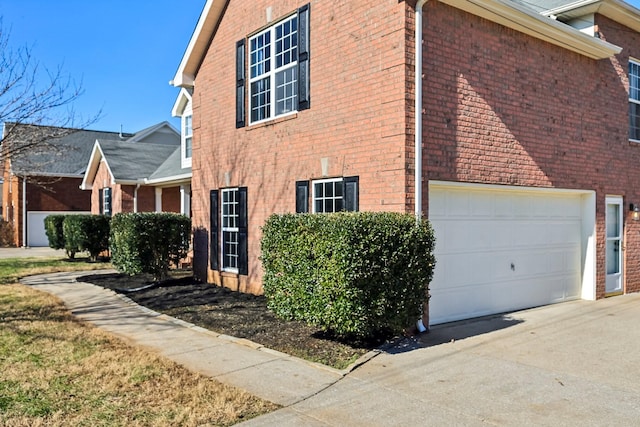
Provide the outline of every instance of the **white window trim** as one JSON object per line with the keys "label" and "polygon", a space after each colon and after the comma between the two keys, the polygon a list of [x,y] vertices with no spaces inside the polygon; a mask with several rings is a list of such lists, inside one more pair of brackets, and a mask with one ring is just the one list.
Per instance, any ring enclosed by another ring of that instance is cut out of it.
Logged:
{"label": "white window trim", "polygon": [[[628,99],[630,103],[634,103],[635,104],[640,105],[640,98],[636,99],[632,98],[631,95],[631,77],[630,72],[628,77],[629,85],[629,97]],[[634,64],[640,69],[640,61],[630,57],[629,60],[629,65]],[[631,130],[629,127],[628,131],[629,137],[629,141],[637,143],[640,143],[640,140],[632,138],[631,137],[630,132],[631,134]]]}
{"label": "white window trim", "polygon": [[186,118],[191,116],[191,144],[192,156],[193,154],[193,114],[192,110],[191,101],[189,101],[183,112],[181,119],[181,164],[182,168],[192,167],[192,157],[186,157]]}
{"label": "white window trim", "polygon": [[[298,111],[296,102],[292,110],[282,114],[276,115],[277,96],[276,79],[277,73],[291,68],[297,67],[298,61],[297,59],[279,68],[276,68],[276,52],[275,48],[276,36],[276,28],[288,21],[292,20],[298,16],[297,12],[275,23],[266,29],[249,37],[247,48],[249,57],[248,64],[248,107],[247,116],[250,125],[258,124],[270,121],[274,119],[296,114]],[[270,67],[270,71],[255,77],[251,77],[251,68],[252,64],[251,57],[251,42],[267,32],[271,32],[270,45],[271,43]],[[269,78],[270,82],[270,112],[267,118],[255,121],[252,120],[252,84],[257,81],[265,79],[263,78]],[[299,82],[299,76],[296,76],[296,81]]]}
{"label": "white window trim", "polygon": [[[220,266],[222,271],[239,274],[239,268],[235,267],[225,267],[225,262],[226,258],[224,236],[226,232],[235,232],[238,237],[239,242],[239,227],[224,227],[224,193],[236,192],[236,196],[235,203],[238,204],[237,196],[239,192],[239,187],[232,188],[221,189],[220,196],[220,235],[219,239],[221,259],[220,257],[221,264]],[[236,255],[236,266],[239,261],[239,252]],[[236,215],[240,215],[236,209]]]}
{"label": "white window trim", "polygon": [[[312,206],[311,213],[318,213],[316,210],[316,184],[322,184],[330,182],[343,182],[345,178],[339,177],[341,178],[334,178],[314,180],[311,181],[312,190],[312,194],[311,201]],[[343,194],[341,197],[344,205],[345,194]],[[337,198],[333,197],[334,201]],[[319,213],[325,213],[324,211]],[[322,198],[325,199],[325,197]]]}

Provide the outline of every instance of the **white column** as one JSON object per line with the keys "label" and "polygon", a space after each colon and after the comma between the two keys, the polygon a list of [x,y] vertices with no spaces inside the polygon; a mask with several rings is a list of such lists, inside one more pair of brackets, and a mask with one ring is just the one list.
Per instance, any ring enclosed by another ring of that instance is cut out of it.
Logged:
{"label": "white column", "polygon": [[190,206],[191,202],[190,197],[191,188],[190,185],[181,185],[180,188],[181,210],[181,214],[186,215],[184,216],[190,217]]}
{"label": "white column", "polygon": [[158,212],[162,212],[162,188],[155,187],[155,211]]}
{"label": "white column", "polygon": [[22,202],[23,206],[22,208],[23,216],[23,243],[22,247],[28,247],[27,236],[27,180],[26,175],[23,179],[23,198]]}

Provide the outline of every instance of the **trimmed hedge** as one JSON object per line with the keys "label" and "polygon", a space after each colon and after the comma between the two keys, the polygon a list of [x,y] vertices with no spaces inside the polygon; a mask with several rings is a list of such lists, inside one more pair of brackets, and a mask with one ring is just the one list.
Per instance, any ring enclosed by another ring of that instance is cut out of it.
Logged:
{"label": "trimmed hedge", "polygon": [[69,215],[65,216],[62,224],[65,247],[68,253],[74,253],[84,251],[88,252],[92,261],[96,261],[100,253],[109,249],[109,228],[110,217],[103,215],[81,215]]}
{"label": "trimmed hedge", "polygon": [[279,317],[304,321],[310,324],[346,337],[368,338],[381,335],[388,336],[399,333],[420,317],[422,305],[426,299],[435,264],[433,231],[428,221],[423,219],[418,226],[414,216],[408,214],[359,212],[357,213],[271,215],[263,228],[261,246],[264,275],[263,284],[268,306]]}
{"label": "trimmed hedge", "polygon": [[49,247],[56,249],[65,249],[65,241],[63,231],[63,222],[66,216],[58,214],[59,215],[51,215],[47,216],[44,220],[45,230],[49,243]]}
{"label": "trimmed hedge", "polygon": [[111,223],[110,245],[111,251],[111,263],[120,271],[132,275],[142,273],[151,273],[156,282],[166,278],[171,264],[176,264],[187,255],[190,240],[191,220],[183,215],[172,213],[119,213],[112,218]]}

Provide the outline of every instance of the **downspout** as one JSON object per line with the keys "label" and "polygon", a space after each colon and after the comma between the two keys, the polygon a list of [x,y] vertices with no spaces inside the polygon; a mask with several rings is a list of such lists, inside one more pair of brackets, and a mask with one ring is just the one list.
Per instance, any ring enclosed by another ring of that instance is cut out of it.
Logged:
{"label": "downspout", "polygon": [[414,144],[415,150],[414,158],[415,168],[415,214],[417,223],[421,222],[422,214],[422,147],[423,143],[422,126],[423,95],[422,97],[423,81],[423,54],[422,42],[423,36],[423,6],[429,0],[418,0],[415,7],[415,62],[415,68],[414,72],[415,76],[415,114],[415,140]]}
{"label": "downspout", "polygon": [[27,242],[27,177],[24,175],[22,185],[22,193],[23,197],[22,203],[23,221],[23,243],[22,247],[24,248],[28,247]]}
{"label": "downspout", "polygon": [[[422,122],[423,100],[422,92],[423,88],[423,6],[429,0],[418,0],[415,7],[415,35],[414,39],[415,43],[415,68],[414,72],[415,76],[415,104],[414,108],[415,124],[415,140],[414,144],[415,150],[414,158],[415,168],[415,211],[416,223],[419,224],[422,218],[422,186],[423,172],[422,159],[423,137]],[[423,305],[423,313],[421,318],[416,322],[416,328],[420,333],[427,332],[429,328],[429,295],[427,295],[425,303]]]}

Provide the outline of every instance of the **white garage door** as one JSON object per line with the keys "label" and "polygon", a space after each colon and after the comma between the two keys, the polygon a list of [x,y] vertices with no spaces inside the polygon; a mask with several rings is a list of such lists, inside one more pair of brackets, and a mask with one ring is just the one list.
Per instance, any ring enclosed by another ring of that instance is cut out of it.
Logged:
{"label": "white garage door", "polygon": [[436,267],[431,285],[430,320],[434,324],[527,308],[582,297],[583,273],[588,246],[586,241],[593,232],[593,224],[584,227],[585,195],[573,192],[559,191],[542,192],[511,187],[429,184],[429,218],[433,225],[436,237]]}
{"label": "white garage door", "polygon": [[32,211],[27,213],[27,238],[28,246],[33,247],[46,247],[49,245],[45,230],[44,220],[47,216],[55,214],[90,214],[90,212],[52,212]]}

